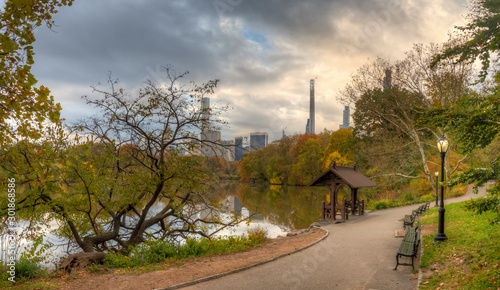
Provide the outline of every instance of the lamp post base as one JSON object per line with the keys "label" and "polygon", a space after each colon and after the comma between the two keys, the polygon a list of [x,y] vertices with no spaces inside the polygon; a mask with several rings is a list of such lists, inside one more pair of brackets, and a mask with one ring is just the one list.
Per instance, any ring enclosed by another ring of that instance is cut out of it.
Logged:
{"label": "lamp post base", "polygon": [[443,233],[439,233],[435,236],[434,241],[435,242],[444,241],[448,239],[446,235]]}
{"label": "lamp post base", "polygon": [[438,226],[438,232],[434,239],[435,242],[440,241],[444,241],[448,239],[444,232],[444,227],[445,211],[444,206],[442,201],[440,207],[438,211],[439,215]]}

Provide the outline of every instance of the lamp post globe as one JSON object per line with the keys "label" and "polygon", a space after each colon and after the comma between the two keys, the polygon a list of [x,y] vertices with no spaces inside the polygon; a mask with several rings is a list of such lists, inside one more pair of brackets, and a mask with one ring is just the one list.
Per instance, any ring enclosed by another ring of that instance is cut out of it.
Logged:
{"label": "lamp post globe", "polygon": [[438,201],[438,180],[439,172],[437,171],[435,171],[436,188],[435,191],[435,201],[436,199],[435,207],[438,207],[439,206]]}
{"label": "lamp post globe", "polygon": [[437,147],[440,153],[441,159],[441,196],[440,207],[438,211],[439,215],[438,228],[438,232],[434,239],[435,242],[440,241],[444,241],[448,239],[444,232],[444,219],[445,215],[444,202],[444,189],[443,185],[444,179],[444,166],[445,156],[449,146],[449,142],[444,135],[437,140]]}

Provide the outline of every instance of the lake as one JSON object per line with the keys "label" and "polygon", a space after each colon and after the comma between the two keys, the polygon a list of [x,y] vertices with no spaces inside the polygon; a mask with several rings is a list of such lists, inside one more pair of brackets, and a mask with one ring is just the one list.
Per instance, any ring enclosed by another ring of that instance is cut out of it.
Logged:
{"label": "lake", "polygon": [[[250,223],[241,223],[235,227],[221,231],[216,235],[240,235],[246,233],[247,230],[259,227],[267,231],[269,238],[275,238],[279,236],[284,236],[288,232],[299,229],[308,228],[312,222],[317,222],[321,217],[321,203],[325,200],[329,192],[326,187],[298,187],[263,184],[258,183],[253,186],[247,183],[233,182],[221,183],[218,189],[230,211],[240,212],[245,217],[253,216]],[[67,241],[58,238],[52,235],[48,235],[44,241],[54,243],[55,246],[50,249],[51,257],[49,262],[46,266],[53,269],[53,264],[57,264],[60,257],[66,255],[66,247]],[[0,259],[5,257],[5,243],[0,242]],[[24,240],[21,240],[18,246],[20,252],[24,251],[25,246],[29,244]],[[49,224],[52,228],[62,226],[55,223]]]}

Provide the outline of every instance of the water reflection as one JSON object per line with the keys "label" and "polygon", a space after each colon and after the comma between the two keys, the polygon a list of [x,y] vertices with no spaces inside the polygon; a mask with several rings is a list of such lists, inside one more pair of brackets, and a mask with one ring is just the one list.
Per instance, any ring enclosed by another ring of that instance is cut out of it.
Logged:
{"label": "water reflection", "polygon": [[283,232],[298,229],[307,228],[311,223],[316,222],[321,218],[321,204],[328,192],[328,188],[308,187],[289,187],[276,185],[258,184],[254,186],[244,183],[233,182],[224,184],[221,189],[227,196],[233,196],[237,199],[234,203],[241,202],[241,207],[246,209],[251,213],[257,214],[254,223],[271,224],[281,228]]}
{"label": "water reflection", "polygon": [[[240,214],[245,217],[254,216],[249,224],[244,222],[235,227],[222,230],[216,235],[238,235],[245,234],[249,229],[260,228],[267,230],[269,239],[284,235],[290,231],[309,227],[311,223],[319,221],[321,214],[321,202],[325,200],[328,193],[328,188],[312,187],[291,187],[263,184],[256,184],[252,186],[246,183],[233,182],[221,184],[219,189],[221,202],[225,203],[227,210]],[[59,258],[73,251],[67,248],[68,240],[48,233],[44,242],[51,242],[55,245],[50,250],[51,262],[55,264]],[[54,220],[46,227],[42,227],[41,232],[46,232],[50,229],[54,229],[61,226]],[[18,245],[19,251],[16,256],[25,251],[24,247],[32,244],[24,240],[20,240]],[[159,211],[163,208],[163,204],[159,202],[153,206],[152,214]],[[199,218],[206,217],[211,213],[198,209]],[[0,253],[6,251],[6,245],[0,241]],[[22,221],[19,228],[24,228]]]}

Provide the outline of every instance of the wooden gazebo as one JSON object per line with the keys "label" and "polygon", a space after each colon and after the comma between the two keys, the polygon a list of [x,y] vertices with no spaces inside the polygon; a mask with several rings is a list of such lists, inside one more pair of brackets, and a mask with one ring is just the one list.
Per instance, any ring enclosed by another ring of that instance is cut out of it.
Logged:
{"label": "wooden gazebo", "polygon": [[[358,188],[370,187],[374,187],[377,185],[367,177],[356,170],[356,166],[351,167],[343,166],[337,166],[335,161],[333,161],[329,169],[316,179],[309,186],[330,186],[330,200],[329,204],[322,203],[322,219],[336,219],[336,215],[340,214],[342,220],[348,219],[349,210],[353,214],[357,213],[360,215],[364,215],[364,200],[359,201],[357,195]],[[345,185],[349,186],[351,193],[351,199],[349,200],[338,201],[338,191]]]}

